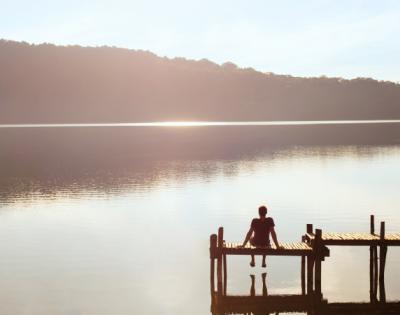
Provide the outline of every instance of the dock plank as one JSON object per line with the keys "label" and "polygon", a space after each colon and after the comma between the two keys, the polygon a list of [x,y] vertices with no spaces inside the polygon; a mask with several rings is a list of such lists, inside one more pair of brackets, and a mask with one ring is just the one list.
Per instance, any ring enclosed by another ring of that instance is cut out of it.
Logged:
{"label": "dock plank", "polygon": [[[368,246],[379,245],[382,241],[379,235],[359,232],[351,233],[324,232],[322,235],[322,241],[324,245],[335,245],[364,246]],[[400,246],[400,233],[387,233],[383,241],[385,244],[395,246]],[[312,241],[316,236],[308,234],[305,236]]]}
{"label": "dock plank", "polygon": [[313,249],[310,245],[302,242],[288,243],[280,243],[281,248],[277,248],[274,244],[268,247],[255,247],[247,244],[244,248],[241,243],[228,243],[224,244],[222,251],[223,253],[231,255],[248,255],[252,254],[257,255],[263,255],[290,256],[306,256],[312,253]]}

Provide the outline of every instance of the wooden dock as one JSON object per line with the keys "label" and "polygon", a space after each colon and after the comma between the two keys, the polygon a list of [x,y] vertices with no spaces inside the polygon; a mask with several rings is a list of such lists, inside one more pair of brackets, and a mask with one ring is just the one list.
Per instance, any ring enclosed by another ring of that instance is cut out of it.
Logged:
{"label": "wooden dock", "polygon": [[[266,247],[254,247],[250,245],[243,247],[238,243],[226,243],[223,237],[224,229],[220,227],[217,234],[210,235],[210,278],[211,296],[214,300],[216,295],[220,301],[227,294],[227,256],[232,255],[256,255],[279,256],[296,256],[301,257],[301,288],[302,296],[306,295],[316,301],[323,301],[322,296],[321,285],[322,263],[330,254],[328,246],[368,246],[370,250],[370,302],[374,303],[378,301],[378,287],[379,289],[379,301],[386,303],[385,283],[385,271],[387,250],[389,246],[400,246],[400,233],[385,233],[385,222],[381,222],[379,235],[375,233],[375,218],[371,214],[370,221],[370,229],[369,233],[338,233],[324,232],[320,229],[313,230],[313,226],[307,223],[306,232],[301,238],[301,242],[287,243],[281,243],[280,249],[274,246]],[[216,263],[217,287],[215,291],[215,265]],[[379,249],[379,259],[378,256],[378,247]]]}

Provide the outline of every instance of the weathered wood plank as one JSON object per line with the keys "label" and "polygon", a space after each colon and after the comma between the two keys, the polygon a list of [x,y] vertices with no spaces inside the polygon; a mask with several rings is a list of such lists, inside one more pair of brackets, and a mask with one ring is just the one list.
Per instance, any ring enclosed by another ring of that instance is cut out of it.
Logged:
{"label": "weathered wood plank", "polygon": [[[347,246],[378,246],[384,244],[390,246],[400,246],[400,233],[393,233],[387,234],[384,238],[380,238],[380,236],[372,233],[344,233],[324,232],[322,236],[322,241],[324,245],[329,245],[338,246],[342,245]],[[311,235],[305,235],[307,240],[314,241],[315,239],[315,234]]]}
{"label": "weathered wood plank", "polygon": [[250,255],[252,254],[257,255],[286,256],[306,256],[312,254],[312,247],[308,244],[301,242],[295,243],[281,243],[281,248],[276,248],[276,246],[272,245],[268,247],[260,247],[248,246],[242,247],[240,243],[227,243],[222,247],[223,254],[234,255]]}

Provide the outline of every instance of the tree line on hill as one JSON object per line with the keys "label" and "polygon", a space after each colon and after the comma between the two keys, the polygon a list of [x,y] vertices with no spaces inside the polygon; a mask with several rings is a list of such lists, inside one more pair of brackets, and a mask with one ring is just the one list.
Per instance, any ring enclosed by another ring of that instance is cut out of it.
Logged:
{"label": "tree line on hill", "polygon": [[305,78],[258,72],[251,68],[242,69],[229,62],[219,65],[205,59],[196,61],[179,58],[171,59],[157,56],[150,52],[107,47],[56,46],[51,44],[34,45],[22,42],[0,40],[0,123],[70,123],[170,121],[188,120],[193,121],[238,121],[293,120],[380,119],[391,119],[400,118],[400,84],[364,78],[349,80],[338,78]]}

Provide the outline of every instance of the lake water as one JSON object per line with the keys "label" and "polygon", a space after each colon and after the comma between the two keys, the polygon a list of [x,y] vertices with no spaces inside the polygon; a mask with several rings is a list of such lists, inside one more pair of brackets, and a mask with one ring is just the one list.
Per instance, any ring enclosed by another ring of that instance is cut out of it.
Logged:
{"label": "lake water", "polygon": [[[216,232],[219,226],[224,226],[226,241],[242,241],[259,205],[265,204],[274,219],[279,241],[299,241],[308,222],[327,231],[369,231],[369,214],[375,214],[378,220],[385,220],[387,232],[400,232],[400,146],[395,143],[366,143],[315,145],[286,142],[284,146],[269,142],[259,135],[273,133],[268,125],[249,130],[236,126],[236,131],[222,131],[216,127],[210,131],[194,131],[190,128],[157,131],[130,129],[116,131],[108,129],[56,131],[49,129],[1,130],[0,174],[0,314],[97,314],[206,314],[210,312],[208,240],[211,234]],[[331,248],[331,256],[323,263],[322,292],[329,301],[369,301],[369,252],[367,248],[345,248]],[[270,257],[266,273],[269,294],[301,293],[299,258]],[[249,294],[251,273],[256,276],[256,292],[261,294],[261,267],[250,268],[247,257],[228,257],[228,294]],[[388,253],[386,287],[387,299],[400,300],[400,249],[390,248]]]}

